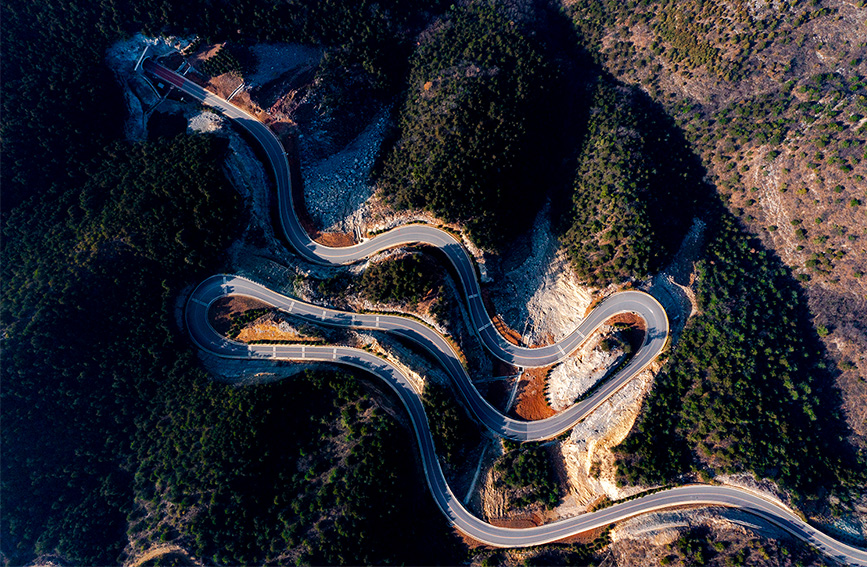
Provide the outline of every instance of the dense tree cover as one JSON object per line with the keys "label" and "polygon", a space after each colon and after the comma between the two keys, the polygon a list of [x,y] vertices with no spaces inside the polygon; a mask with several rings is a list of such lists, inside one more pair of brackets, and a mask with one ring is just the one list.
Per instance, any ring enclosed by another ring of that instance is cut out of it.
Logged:
{"label": "dense tree cover", "polygon": [[343,70],[340,87],[385,94],[396,87],[404,76],[413,31],[426,22],[432,12],[441,11],[442,1],[398,0],[248,0],[218,5],[205,0],[196,0],[182,4],[169,0],[102,0],[98,3],[81,0],[52,0],[44,2],[12,0],[0,6],[3,25],[0,31],[4,52],[0,67],[4,83],[0,132],[2,141],[3,209],[8,211],[31,195],[44,193],[56,178],[70,179],[82,184],[87,175],[77,164],[89,161],[102,147],[120,134],[124,109],[118,87],[104,62],[105,50],[113,42],[135,32],[196,34],[215,41],[230,39],[237,40],[293,41],[329,47],[330,68]]}
{"label": "dense tree cover", "polygon": [[806,317],[807,310],[789,273],[726,213],[709,243],[705,258],[698,265],[698,299],[701,312],[686,328],[668,363],[658,377],[634,430],[618,448],[621,458],[618,463],[620,478],[628,482],[660,483],[697,464],[695,456],[718,472],[750,471],[761,477],[770,477],[799,496],[814,496],[823,489],[835,490],[845,500],[847,490],[865,481],[862,457],[859,464],[845,442],[846,430],[825,364]]}
{"label": "dense tree cover", "polygon": [[661,263],[675,251],[694,213],[696,202],[704,188],[700,169],[668,119],[637,89],[618,85],[602,76],[595,85],[587,128],[575,175],[572,207],[562,239],[577,275],[590,284],[602,286],[631,277],[642,277],[659,268]]}
{"label": "dense tree cover", "polygon": [[[238,199],[216,166],[225,147],[215,138],[185,136],[140,144],[115,144],[89,168],[92,180],[82,188],[46,199],[26,216],[16,211],[5,227],[3,319],[2,535],[3,553],[17,565],[39,553],[59,553],[75,564],[114,564],[131,533],[180,544],[210,561],[232,564],[259,562],[291,552],[311,563],[454,562],[460,558],[419,478],[412,452],[414,438],[375,408],[351,376],[308,375],[292,384],[240,389],[209,382],[172,323],[175,297],[179,286],[194,279],[231,237]],[[349,444],[345,455],[334,444]]]}
{"label": "dense tree cover", "polygon": [[140,144],[116,144],[87,168],[91,179],[84,187],[59,188],[35,201],[35,206],[17,209],[5,220],[2,304],[3,343],[2,388],[2,551],[14,564],[26,561],[35,553],[57,551],[76,564],[113,564],[124,545],[126,514],[132,502],[130,441],[160,382],[189,368],[185,347],[169,328],[176,287],[202,267],[230,238],[237,198],[216,167],[224,149],[212,138],[181,137],[173,140]]}
{"label": "dense tree cover", "polygon": [[546,192],[545,174],[550,167],[552,121],[556,118],[552,108],[557,75],[543,55],[543,50],[519,25],[503,16],[494,6],[480,3],[455,9],[423,40],[412,57],[407,94],[399,118],[399,139],[385,157],[379,177],[381,189],[393,206],[425,208],[445,220],[464,223],[474,241],[485,247],[498,245],[513,231],[527,227]]}
{"label": "dense tree cover", "polygon": [[[842,32],[853,27],[843,14],[853,7],[828,1],[790,2],[785,9],[769,4],[756,9],[744,9],[736,4],[698,0],[625,0],[621,2],[575,2],[568,7],[583,42],[602,66],[626,83],[638,85],[671,112],[709,168],[707,179],[716,186],[735,215],[774,249],[794,238],[799,255],[785,255],[788,264],[807,285],[814,314],[824,321],[832,317],[828,295],[829,283],[841,298],[858,289],[867,261],[858,240],[863,232],[855,212],[863,198],[865,125],[861,120],[867,108],[867,75],[862,42]],[[814,219],[821,208],[821,222],[804,224],[793,231],[779,224],[776,211],[781,207],[790,219]],[[859,341],[860,335],[841,323],[828,341]],[[833,52],[835,58],[824,58],[816,64],[805,63],[814,51]],[[843,310],[860,311],[852,320],[866,319],[855,298],[846,302]]]}
{"label": "dense tree cover", "polygon": [[496,462],[495,469],[502,474],[502,480],[507,487],[520,491],[520,495],[510,503],[518,508],[537,503],[543,504],[548,509],[554,508],[560,500],[559,490],[551,457],[545,446],[537,444],[524,444],[517,448],[509,451]]}
{"label": "dense tree cover", "polygon": [[[164,387],[150,421],[141,431],[135,446],[140,465],[134,481],[140,506],[133,517],[134,529],[141,534],[152,530],[181,544],[207,562],[217,564],[250,564],[299,562],[305,564],[456,563],[463,555],[444,527],[445,521],[430,498],[413,456],[414,438],[373,401],[353,376],[322,371],[304,374],[279,383],[239,388],[207,381],[195,371]],[[179,518],[192,514],[192,520],[178,533]]]}
{"label": "dense tree cover", "polygon": [[[127,516],[133,501],[133,474],[138,466],[129,444],[150,413],[155,393],[168,382],[202,377],[170,322],[177,289],[197,278],[231,235],[232,213],[238,204],[218,172],[222,148],[214,142],[185,138],[137,146],[115,143],[123,124],[123,103],[115,81],[104,62],[105,50],[114,41],[136,31],[198,33],[209,39],[301,41],[329,46],[330,69],[350,68],[354,81],[333,84],[356,87],[354,92],[387,92],[402,76],[412,30],[424,23],[437,2],[252,1],[218,6],[208,2],[180,4],[158,0],[84,2],[80,0],[12,1],[0,4],[3,90],[0,132],[2,157],[3,289],[2,448],[2,553],[13,563],[22,563],[42,552],[57,552],[74,564],[114,564],[124,545]],[[185,412],[186,399],[178,391],[167,411]],[[155,139],[175,130],[173,122]]]}
{"label": "dense tree cover", "polygon": [[[121,131],[123,110],[122,100],[117,86],[103,62],[105,49],[117,14],[113,2],[99,8],[77,0],[60,0],[36,3],[23,0],[13,0],[0,5],[0,16],[4,22],[0,30],[4,54],[0,61],[0,73],[3,77],[2,118],[0,125],[0,147],[3,184],[2,209],[6,212],[30,196],[45,193],[56,179],[63,179],[68,186],[86,181],[86,172],[80,167],[69,167],[87,161]],[[83,33],[92,34],[83,42]]]}
{"label": "dense tree cover", "polygon": [[481,440],[479,429],[475,422],[469,417],[466,410],[460,406],[451,390],[446,387],[428,380],[425,385],[422,400],[428,419],[431,432],[434,439],[438,454],[446,464],[458,465],[462,464],[461,457],[466,457],[472,450],[476,448]]}
{"label": "dense tree cover", "polygon": [[416,304],[431,292],[440,289],[439,295],[443,295],[441,289],[437,287],[441,278],[435,271],[433,265],[417,255],[410,255],[393,260],[372,264],[366,269],[360,280],[359,291],[369,301],[380,303],[393,301],[408,302]]}

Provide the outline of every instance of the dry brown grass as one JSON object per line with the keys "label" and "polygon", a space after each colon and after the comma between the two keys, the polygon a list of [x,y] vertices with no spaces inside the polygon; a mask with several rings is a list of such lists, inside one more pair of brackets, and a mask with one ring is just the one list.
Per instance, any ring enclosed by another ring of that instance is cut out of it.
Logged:
{"label": "dry brown grass", "polygon": [[270,340],[304,342],[320,342],[321,339],[300,335],[293,331],[285,331],[280,329],[277,321],[270,314],[262,317],[254,321],[242,329],[236,340],[243,342]]}
{"label": "dry brown grass", "polygon": [[203,44],[192,54],[187,57],[188,62],[194,66],[197,66],[206,60],[214,56],[222,49],[226,42],[221,43],[211,44]]}
{"label": "dry brown grass", "polygon": [[161,557],[165,560],[166,556],[171,557],[170,564],[183,565],[202,565],[189,556],[186,550],[176,545],[170,544],[159,544],[144,552],[138,557],[130,561],[126,567],[137,567]]}
{"label": "dry brown grass", "polygon": [[[224,99],[231,95],[234,90],[241,85],[243,79],[238,75],[231,73],[224,73],[224,74],[210,78],[207,83],[207,89]],[[237,105],[237,100],[233,99],[232,102]]]}
{"label": "dry brown grass", "polygon": [[245,312],[250,310],[271,307],[263,302],[252,298],[241,296],[228,296],[216,300],[211,306],[208,313],[209,321],[212,327],[220,333],[225,335],[230,329],[232,318]]}
{"label": "dry brown grass", "polygon": [[[236,96],[232,98],[231,103],[252,115],[258,120],[267,124],[269,122],[267,113],[257,104],[251,99],[249,93],[245,90],[241,90]],[[228,93],[231,94],[232,90]]]}

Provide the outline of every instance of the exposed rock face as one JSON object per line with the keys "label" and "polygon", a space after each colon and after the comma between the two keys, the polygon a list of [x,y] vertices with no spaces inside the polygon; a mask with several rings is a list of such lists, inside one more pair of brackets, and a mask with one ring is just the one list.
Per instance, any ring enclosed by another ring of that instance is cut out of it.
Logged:
{"label": "exposed rock face", "polygon": [[524,344],[531,345],[549,344],[566,336],[583,320],[597,290],[581,285],[574,274],[556,236],[551,231],[549,204],[538,215],[533,227],[524,238],[517,239],[508,251],[491,262],[494,268],[491,272],[497,284],[491,288],[491,298],[497,311],[508,325],[522,334]]}
{"label": "exposed rock face", "polygon": [[367,203],[375,190],[368,180],[388,123],[388,111],[383,109],[376,117],[351,143],[341,150],[326,158],[308,165],[302,163],[302,174],[304,178],[304,194],[308,212],[316,225],[329,232],[336,231],[362,236],[361,226]]}
{"label": "exposed rock face", "polygon": [[641,404],[651,385],[653,373],[647,370],[637,376],[583,421],[575,426],[569,438],[562,446],[568,480],[568,487],[572,497],[566,501],[566,508],[557,511],[565,514],[582,512],[591,503],[603,496],[613,499],[619,499],[644,490],[644,487],[619,488],[615,481],[615,459],[611,449],[622,441],[631,429],[640,409]]}
{"label": "exposed rock face", "polygon": [[600,343],[605,335],[611,332],[611,327],[603,326],[598,333],[589,338],[578,351],[552,369],[548,376],[547,395],[549,403],[555,411],[561,411],[567,408],[580,396],[600,380],[622,360],[625,355],[623,350],[619,348],[613,349],[607,352],[600,347]]}

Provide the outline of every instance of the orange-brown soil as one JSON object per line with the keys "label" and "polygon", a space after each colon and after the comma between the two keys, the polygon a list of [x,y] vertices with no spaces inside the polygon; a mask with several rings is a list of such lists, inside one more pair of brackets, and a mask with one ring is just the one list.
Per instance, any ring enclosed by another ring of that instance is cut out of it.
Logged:
{"label": "orange-brown soil", "polygon": [[471,550],[480,549],[491,550],[496,549],[465,534],[456,528],[452,528],[456,537],[463,541],[464,544]]}
{"label": "orange-brown soil", "polygon": [[609,318],[606,322],[606,324],[611,325],[618,323],[626,324],[632,327],[645,331],[646,327],[645,321],[633,313],[622,313]]}
{"label": "orange-brown soil", "polygon": [[488,520],[490,524],[498,527],[515,528],[526,528],[535,527],[542,524],[541,517],[540,519],[536,513],[532,515],[505,519],[505,518],[496,519],[492,518]]}
{"label": "orange-brown soil", "polygon": [[529,369],[525,372],[519,387],[518,400],[514,412],[518,416],[527,420],[538,420],[553,416],[556,412],[549,406],[545,393],[545,389],[547,374],[551,367]]}
{"label": "orange-brown soil", "polygon": [[351,246],[357,243],[357,242],[353,235],[345,233],[333,232],[315,232],[311,234],[313,240],[320,244],[332,247],[344,247]]}
{"label": "orange-brown soil", "polygon": [[221,334],[227,333],[231,325],[231,321],[232,317],[252,309],[265,308],[269,307],[268,304],[252,298],[240,296],[228,296],[216,300],[211,306],[208,313],[210,325]]}
{"label": "orange-brown soil", "polygon": [[499,315],[495,315],[491,318],[494,326],[505,339],[511,343],[516,345],[521,346],[521,336],[518,332],[511,328],[501,319]]}

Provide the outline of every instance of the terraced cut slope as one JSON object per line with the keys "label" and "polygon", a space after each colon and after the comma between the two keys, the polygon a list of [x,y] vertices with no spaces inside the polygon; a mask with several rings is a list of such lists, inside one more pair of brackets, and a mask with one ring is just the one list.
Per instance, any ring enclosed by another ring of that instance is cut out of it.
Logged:
{"label": "terraced cut slope", "polygon": [[682,505],[717,505],[741,508],[778,526],[832,556],[857,565],[867,566],[867,552],[836,541],[805,523],[788,509],[747,491],[728,487],[697,485],[682,486],[618,504],[599,511],[532,528],[514,529],[493,526],[472,515],[451,492],[441,469],[422,402],[410,379],[392,364],[366,351],[342,346],[248,345],[226,339],[210,326],[207,309],[215,301],[230,294],[252,297],[306,319],[329,325],[385,330],[412,340],[430,352],[443,364],[476,417],[495,433],[517,440],[548,439],[573,426],[646,366],[663,350],[668,334],[668,322],[664,309],[649,295],[635,291],[616,294],[598,306],[576,330],[556,344],[534,349],[522,348],[507,342],[495,329],[481,299],[481,291],[472,260],[456,238],[431,226],[413,225],[399,227],[359,244],[344,248],[332,248],[314,242],[301,227],[292,204],[289,169],[284,150],[271,131],[247,113],[149,60],[145,62],[144,69],[202,102],[216,108],[245,128],[261,143],[274,170],[279,199],[280,219],[287,239],[300,255],[312,262],[333,265],[348,264],[393,247],[419,243],[438,247],[448,257],[461,281],[473,327],[493,355],[516,366],[543,367],[563,359],[608,318],[619,313],[632,312],[645,320],[648,335],[632,361],[590,398],[548,419],[531,422],[513,420],[499,413],[479,395],[448,341],[434,330],[411,319],[396,316],[368,315],[330,310],[289,298],[239,276],[219,275],[209,278],[197,287],[187,303],[185,318],[190,334],[199,347],[215,355],[227,358],[335,362],[359,368],[379,376],[396,391],[408,411],[416,434],[427,482],[440,509],[457,528],[481,542],[500,547],[524,547],[551,542],[644,513]]}

